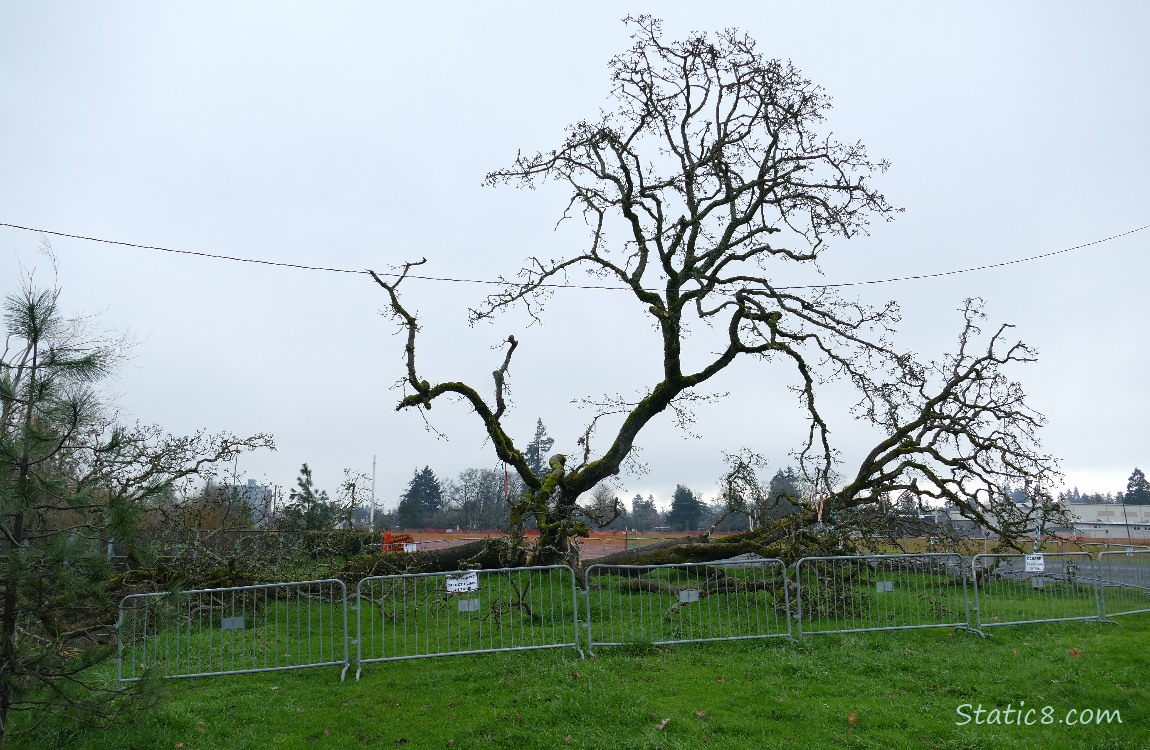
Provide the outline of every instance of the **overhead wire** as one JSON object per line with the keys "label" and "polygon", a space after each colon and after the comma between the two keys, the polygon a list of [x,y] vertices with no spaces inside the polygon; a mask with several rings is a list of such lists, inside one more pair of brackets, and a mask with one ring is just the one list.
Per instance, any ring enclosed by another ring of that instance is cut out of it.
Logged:
{"label": "overhead wire", "polygon": [[[0,222],[0,227],[4,227],[42,234],[105,244],[220,260],[300,270],[352,274],[371,274],[369,270],[338,268],[249,258],[121,241],[31,227],[4,222]],[[880,284],[937,278],[1005,267],[1044,259],[1112,241],[1150,228],[1148,224],[1124,232],[1059,250],[1032,256],[973,267],[947,271],[870,280],[820,284],[796,285],[775,287],[780,290],[825,289]],[[442,277],[408,274],[405,278],[441,282],[501,285],[515,283],[501,280]],[[538,284],[543,288],[593,290],[631,291],[631,287],[558,283]],[[389,272],[375,272],[379,275],[396,276],[401,274]]]}

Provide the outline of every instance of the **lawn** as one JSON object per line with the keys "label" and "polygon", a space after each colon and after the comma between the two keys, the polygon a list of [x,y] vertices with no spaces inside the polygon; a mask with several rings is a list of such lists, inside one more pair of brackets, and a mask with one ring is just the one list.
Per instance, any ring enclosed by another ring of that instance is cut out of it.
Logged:
{"label": "lawn", "polygon": [[[1150,615],[1133,615],[1116,625],[1074,622],[995,628],[989,641],[947,628],[656,647],[642,644],[598,648],[595,658],[581,660],[574,649],[459,656],[368,664],[360,681],[339,682],[339,668],[164,681],[159,702],[112,730],[57,730],[10,741],[12,750],[158,748],[173,750],[264,748],[766,748],[1150,748]],[[1118,711],[1122,723],[1069,727],[1064,720],[1071,711]],[[1003,722],[1006,708],[1036,709],[1033,726]],[[974,721],[980,704],[982,723]]]}

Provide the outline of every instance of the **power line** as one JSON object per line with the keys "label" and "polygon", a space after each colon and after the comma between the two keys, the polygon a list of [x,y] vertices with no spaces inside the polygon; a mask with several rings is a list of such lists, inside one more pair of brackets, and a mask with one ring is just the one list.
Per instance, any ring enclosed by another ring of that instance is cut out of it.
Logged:
{"label": "power line", "polygon": [[35,228],[0,222],[1,226],[42,234],[120,246],[214,259],[304,270],[343,273],[366,274],[366,271],[304,265],[215,254],[198,251],[176,249],[160,246],[138,244],[124,241],[112,240]]}
{"label": "power line", "polygon": [[[247,258],[112,240],[0,222],[0,226],[36,233],[113,245],[221,260],[300,270],[367,275],[367,270],[327,267]],[[1059,250],[1028,257],[968,268],[949,271],[861,281],[776,287],[781,290],[823,289],[891,283],[903,281],[931,279],[993,269],[1035,261],[1075,251],[1121,238],[1150,228],[1148,224],[1115,235]],[[496,285],[505,285],[512,282],[494,280],[408,275],[407,278],[431,281]],[[600,285],[554,284],[539,284],[543,288],[595,290],[630,291],[630,287]],[[385,276],[400,276],[396,273],[376,272]]]}
{"label": "power line", "polygon": [[875,280],[813,285],[781,287],[781,289],[796,289],[833,288],[888,283],[902,281],[936,278],[997,268],[1029,262],[1047,258],[1100,244],[1132,234],[1150,228],[1149,224],[1125,232],[1060,250],[1029,257],[964,269]]}

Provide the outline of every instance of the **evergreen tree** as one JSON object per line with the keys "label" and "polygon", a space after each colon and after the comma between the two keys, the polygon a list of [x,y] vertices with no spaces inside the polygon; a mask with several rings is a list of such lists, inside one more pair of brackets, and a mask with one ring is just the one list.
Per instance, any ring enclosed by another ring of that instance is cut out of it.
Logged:
{"label": "evergreen tree", "polygon": [[549,472],[548,456],[555,442],[548,434],[542,421],[538,418],[534,437],[524,450],[524,458],[527,464],[535,475],[540,477]]}
{"label": "evergreen tree", "polygon": [[443,502],[443,491],[439,480],[428,465],[421,470],[415,470],[406,490],[401,499],[397,513],[400,525],[406,528],[420,528],[426,526],[433,515],[439,511]]}
{"label": "evergreen tree", "polygon": [[429,516],[439,511],[443,500],[443,494],[440,481],[428,465],[421,470],[415,472],[405,493],[405,497],[411,497],[418,501],[422,508],[425,515]]}
{"label": "evergreen tree", "polygon": [[0,549],[0,744],[4,746],[11,712],[20,712],[23,727],[32,727],[58,716],[89,725],[126,706],[120,691],[108,688],[105,672],[91,677],[91,671],[114,653],[115,636],[108,624],[116,615],[115,571],[105,551],[109,539],[123,543],[130,558],[147,557],[136,532],[138,521],[156,501],[171,501],[173,484],[184,478],[208,473],[214,464],[231,461],[243,450],[273,445],[268,435],[239,439],[226,435],[168,436],[156,427],[123,428],[114,425],[102,409],[93,388],[110,371],[117,345],[62,315],[58,307],[59,290],[39,290],[29,285],[4,300],[5,346],[0,352]]}
{"label": "evergreen tree", "polygon": [[649,531],[660,524],[660,514],[656,506],[653,495],[644,500],[641,494],[636,494],[631,502],[630,525],[638,531]]}
{"label": "evergreen tree", "polygon": [[894,511],[896,515],[904,519],[910,519],[917,520],[919,517],[919,502],[917,497],[909,490],[905,490],[897,498],[894,505]]}
{"label": "evergreen tree", "polygon": [[704,510],[702,502],[690,489],[682,485],[678,485],[673,495],[671,507],[667,517],[667,523],[675,530],[683,531],[697,529]]}
{"label": "evergreen tree", "polygon": [[788,467],[784,470],[780,468],[770,481],[768,491],[769,500],[766,515],[770,517],[777,518],[797,512],[802,495],[801,490],[801,479],[794,467]]}
{"label": "evergreen tree", "polygon": [[331,502],[326,491],[317,491],[314,485],[311,468],[304,462],[297,480],[297,487],[290,492],[289,499],[290,504],[285,508],[282,527],[288,530],[301,530],[305,531],[324,530],[332,528],[336,519],[336,508]]}
{"label": "evergreen tree", "polygon": [[1124,496],[1124,502],[1127,504],[1150,505],[1150,484],[1145,475],[1139,468],[1135,468],[1129,478],[1126,492]]}
{"label": "evergreen tree", "polygon": [[411,496],[404,495],[401,499],[396,512],[396,521],[399,526],[406,529],[421,528],[425,527],[425,514],[424,509],[419,500]]}

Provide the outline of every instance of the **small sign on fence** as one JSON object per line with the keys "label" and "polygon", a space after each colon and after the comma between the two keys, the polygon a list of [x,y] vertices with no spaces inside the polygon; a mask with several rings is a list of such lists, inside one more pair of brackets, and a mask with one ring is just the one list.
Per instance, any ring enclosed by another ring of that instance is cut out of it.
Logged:
{"label": "small sign on fence", "polygon": [[479,590],[478,573],[474,571],[458,576],[447,575],[445,580],[446,590],[449,593],[459,593],[475,591]]}
{"label": "small sign on fence", "polygon": [[678,592],[678,598],[680,603],[685,603],[698,602],[700,598],[700,592],[696,589],[683,589]]}
{"label": "small sign on fence", "polygon": [[894,581],[879,581],[876,585],[877,589],[877,593],[885,593],[894,591]]}
{"label": "small sign on fence", "polygon": [[1035,572],[1040,573],[1045,571],[1044,559],[1044,555],[1040,554],[1030,554],[1025,556],[1024,571],[1028,573]]}
{"label": "small sign on fence", "polygon": [[480,599],[458,599],[458,612],[480,612]]}
{"label": "small sign on fence", "polygon": [[242,616],[237,616],[233,617],[223,617],[221,623],[221,630],[241,630],[245,628],[245,618]]}

